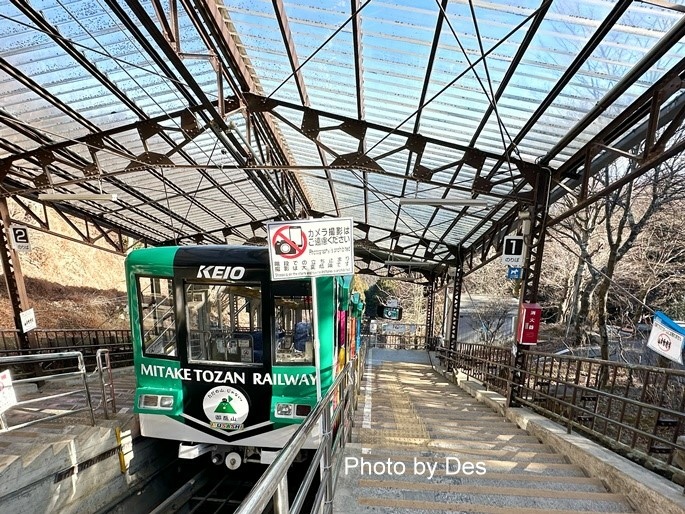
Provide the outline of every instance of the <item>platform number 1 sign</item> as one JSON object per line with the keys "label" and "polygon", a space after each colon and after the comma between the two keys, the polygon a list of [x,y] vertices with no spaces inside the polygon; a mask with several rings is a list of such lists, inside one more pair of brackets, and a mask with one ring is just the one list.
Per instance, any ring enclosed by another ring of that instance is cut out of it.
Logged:
{"label": "platform number 1 sign", "polygon": [[16,251],[21,252],[29,252],[31,249],[29,238],[28,228],[23,226],[17,225],[11,225],[10,230],[12,246]]}
{"label": "platform number 1 sign", "polygon": [[502,263],[515,267],[522,266],[524,263],[524,251],[525,247],[524,243],[523,236],[509,236],[504,238],[502,256]]}

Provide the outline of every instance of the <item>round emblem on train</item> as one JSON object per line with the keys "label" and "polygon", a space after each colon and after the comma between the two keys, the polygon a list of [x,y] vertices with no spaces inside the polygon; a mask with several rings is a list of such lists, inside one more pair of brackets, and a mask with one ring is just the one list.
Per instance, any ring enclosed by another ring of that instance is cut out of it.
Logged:
{"label": "round emblem on train", "polygon": [[226,386],[220,386],[212,389],[207,392],[203,400],[203,409],[210,422],[210,427],[231,430],[238,430],[244,428],[244,423],[249,413],[249,404],[245,395],[235,388]]}

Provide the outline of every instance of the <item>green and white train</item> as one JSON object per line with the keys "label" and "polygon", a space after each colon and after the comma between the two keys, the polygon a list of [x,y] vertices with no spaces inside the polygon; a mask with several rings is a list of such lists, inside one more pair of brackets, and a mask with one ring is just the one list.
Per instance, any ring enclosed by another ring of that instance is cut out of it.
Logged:
{"label": "green and white train", "polygon": [[[132,251],[126,259],[126,273],[137,382],[135,410],[139,415],[142,436],[180,441],[179,456],[187,459],[210,453],[212,462],[234,469],[246,460],[269,463],[317,402],[317,379],[324,395],[339,371],[358,352],[360,325],[363,303],[357,293],[350,294],[351,276],[316,277],[316,310],[312,304],[311,279],[271,281],[268,250],[263,247],[231,246],[183,246],[149,248]],[[315,362],[313,323],[317,325],[320,343],[319,362]]]}

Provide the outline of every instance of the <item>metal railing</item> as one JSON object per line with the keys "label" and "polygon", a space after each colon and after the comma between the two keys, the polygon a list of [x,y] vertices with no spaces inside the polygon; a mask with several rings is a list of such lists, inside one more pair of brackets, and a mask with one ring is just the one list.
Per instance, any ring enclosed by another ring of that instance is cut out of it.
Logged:
{"label": "metal railing", "polygon": [[99,349],[96,354],[96,360],[97,370],[99,374],[99,380],[101,388],[102,402],[105,419],[109,419],[108,405],[111,405],[112,414],[116,414],[115,392],[110,359],[109,350],[105,349]]}
{"label": "metal railing", "polygon": [[[97,350],[102,349],[108,349],[112,367],[121,367],[133,365],[133,355],[131,334],[129,330],[71,329],[67,330],[51,329],[34,329],[28,335],[32,348],[28,349],[20,348],[17,336],[18,330],[0,330],[0,356],[4,357],[75,351],[81,352],[84,358],[85,364],[88,369],[97,369]],[[16,378],[27,378],[40,373],[35,364],[30,366],[21,366],[16,369]]]}
{"label": "metal railing", "polygon": [[[114,330],[100,329],[35,329],[27,334],[37,348],[54,348],[80,346],[97,346],[106,344],[119,345],[131,344],[131,331],[119,329]],[[20,348],[17,335],[19,330],[13,329],[1,329],[0,334],[0,350],[16,350]]]}
{"label": "metal railing", "polygon": [[[267,511],[273,502],[273,514],[299,514],[311,490],[315,476],[319,471],[320,481],[314,497],[312,512],[331,514],[333,495],[342,459],[342,452],[351,435],[352,419],[361,380],[365,355],[364,345],[357,357],[346,365],[330,389],[297,430],[242,503],[235,514],[258,514]],[[318,426],[321,442],[309,465],[304,478],[291,504],[288,495],[287,472],[308,438]]]}
{"label": "metal railing", "polygon": [[685,449],[677,438],[685,433],[685,371],[531,351],[525,351],[524,369],[512,369],[511,349],[491,346],[459,343],[453,353],[444,348],[439,350],[439,357],[445,367],[453,367],[480,381],[488,388],[507,396],[511,383],[512,373],[523,373],[522,386],[514,396],[514,400],[566,426],[569,432],[575,430],[620,454],[671,479],[675,474],[685,478],[685,472],[674,465],[675,453]]}
{"label": "metal railing", "polygon": [[[39,423],[74,414],[83,411],[89,411],[91,424],[95,426],[95,419],[87,380],[86,369],[83,356],[80,352],[57,353],[8,357],[0,357],[0,368],[29,363],[39,363],[46,360],[53,361],[59,361],[76,360],[76,371],[70,371],[37,377],[12,380],[12,386],[33,383],[38,383],[49,381],[67,380],[76,377],[80,377],[83,384],[82,389],[48,395],[42,394],[38,397],[24,400],[19,400],[0,415],[0,431],[5,432],[18,429]],[[85,392],[86,406],[69,410],[68,408],[65,412],[43,416],[39,409],[25,409],[29,405],[33,405],[60,398],[82,393]],[[16,411],[29,416],[40,416],[39,418],[10,426],[7,419],[8,411]]]}
{"label": "metal railing", "polygon": [[400,349],[425,350],[430,339],[425,336],[386,334],[362,334],[362,339],[369,348]]}

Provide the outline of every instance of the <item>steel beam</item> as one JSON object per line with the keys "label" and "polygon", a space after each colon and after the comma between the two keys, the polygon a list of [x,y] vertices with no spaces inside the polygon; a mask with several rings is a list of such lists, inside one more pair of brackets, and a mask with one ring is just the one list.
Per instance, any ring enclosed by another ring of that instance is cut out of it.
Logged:
{"label": "steel beam", "polygon": [[[673,93],[674,81],[682,87],[685,76],[685,59],[682,59],[665,75],[630,105],[624,112],[611,122],[590,141],[570,158],[557,170],[552,172],[552,184],[561,182],[567,177],[576,176],[577,178],[564,187],[556,187],[550,193],[550,204],[568,194],[570,189],[582,184],[583,177],[578,175],[578,168],[586,165],[588,152],[593,152],[592,147],[600,144],[611,145],[622,150],[632,147],[647,139],[649,127],[655,125],[649,121],[642,122],[650,112],[654,113],[653,100],[665,88]],[[642,162],[635,170],[625,177],[607,186],[600,192],[580,202],[575,206],[550,221],[548,225],[553,225],[591,204],[603,198],[613,190],[647,172],[655,166],[676,155],[682,150],[682,142],[676,144],[671,148],[664,150],[665,141],[659,140],[652,148],[650,160]],[[685,101],[677,99],[661,109],[658,114],[661,124],[671,123],[665,131],[673,134],[684,120],[682,111]],[[497,229],[492,226],[486,233],[465,249],[467,254],[476,253],[483,247],[487,235]],[[610,156],[601,156],[593,160],[590,169],[592,175],[615,159]],[[512,208],[499,219],[500,223],[509,224],[515,222],[517,214],[516,208]],[[465,241],[481,227],[481,222],[466,236]],[[477,265],[469,270],[467,274],[481,266]],[[662,101],[667,99],[661,94]]]}
{"label": "steel beam", "polygon": [[[504,75],[495,95],[494,101],[489,104],[484,114],[469,143],[469,146],[474,146],[493,112],[496,104],[504,93],[509,83],[513,77],[518,67],[539,29],[552,3],[551,1],[546,0],[541,3],[535,16],[532,20],[531,24],[525,35]],[[450,186],[453,186],[465,162],[458,164],[454,174],[450,182]],[[459,214],[450,226],[443,232],[443,239],[456,225],[461,217]],[[427,226],[429,226],[437,215],[437,208],[432,215]],[[443,193],[443,198],[447,198],[448,190]],[[476,177],[480,176],[479,172]]]}
{"label": "steel beam", "polygon": [[[217,0],[192,0],[195,9],[189,8],[191,0],[185,0],[184,4],[189,16],[193,18],[198,15],[210,32],[218,46],[215,50],[217,54],[223,57],[226,67],[232,71],[243,92],[252,92],[261,93],[262,89],[246,66],[245,61],[237,44],[235,30],[231,33],[232,22],[225,7]],[[289,154],[288,156],[279,130],[267,116],[257,113],[253,118],[262,130],[265,139],[278,158],[278,164],[291,165]],[[311,203],[303,187],[293,175],[289,175],[302,203],[307,209],[311,209]],[[268,185],[266,176],[255,174],[255,180],[262,180]],[[276,209],[282,211],[278,201],[271,199]],[[298,213],[293,212],[287,213],[281,211],[281,214],[296,217]],[[274,192],[272,191],[266,198],[271,198]],[[275,198],[279,198],[276,193]]]}
{"label": "steel beam", "polygon": [[461,297],[463,281],[463,267],[460,262],[455,270],[455,274],[453,284],[453,293],[450,328],[449,341],[448,340],[450,354],[448,356],[448,371],[452,371],[454,355],[452,352],[456,351],[459,333],[459,324],[461,301]]}
{"label": "steel beam", "polygon": [[[303,106],[309,107],[310,103],[305,84],[295,45],[289,25],[285,7],[282,0],[272,0],[272,2],[281,33],[285,48],[291,67],[300,99]],[[331,196],[338,218],[340,215],[340,207],[335,188],[331,180],[331,176],[329,171],[325,170]],[[322,166],[327,167],[327,158],[321,147],[317,145],[317,151]],[[317,134],[315,138],[318,142],[320,136]]]}
{"label": "steel beam", "polygon": [[29,304],[27,295],[19,257],[16,251],[12,247],[10,237],[10,227],[11,221],[8,207],[6,199],[0,198],[0,217],[2,220],[2,229],[0,232],[0,259],[2,262],[3,270],[9,297],[13,312],[14,323],[17,330],[17,337],[21,349],[29,349],[32,347],[30,338],[23,330],[20,313],[29,309]]}

